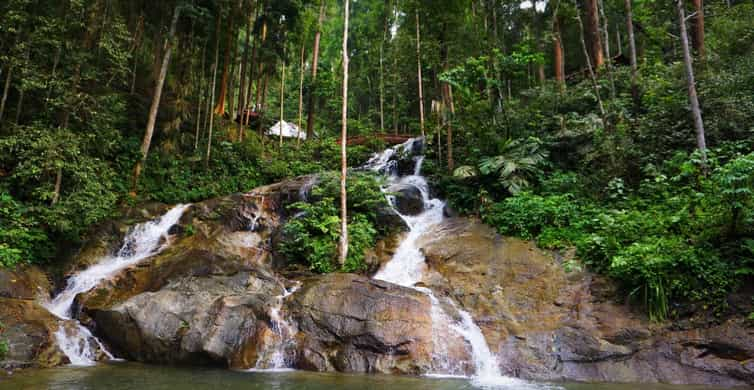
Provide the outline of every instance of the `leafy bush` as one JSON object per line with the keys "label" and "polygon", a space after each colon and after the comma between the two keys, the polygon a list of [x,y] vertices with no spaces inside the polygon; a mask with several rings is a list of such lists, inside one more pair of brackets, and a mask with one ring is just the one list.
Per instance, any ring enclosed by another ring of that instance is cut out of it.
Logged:
{"label": "leafy bush", "polygon": [[30,216],[28,209],[14,199],[9,194],[0,192],[0,266],[12,267],[18,264],[30,263],[34,260],[41,260],[48,259],[53,252],[47,235],[39,226],[35,219]]}
{"label": "leafy bush", "polygon": [[284,240],[281,244],[281,252],[293,261],[306,263],[314,272],[325,273],[338,271],[347,272],[356,272],[365,270],[366,266],[364,262],[365,251],[374,246],[378,233],[385,233],[386,227],[376,228],[377,210],[386,206],[386,200],[380,189],[380,184],[371,174],[351,174],[348,178],[347,188],[349,223],[348,221],[349,243],[349,251],[345,264],[339,268],[337,262],[337,253],[340,235],[339,184],[338,175],[325,173],[312,191],[312,203],[298,202],[288,207],[296,213],[285,225],[283,229]]}
{"label": "leafy bush", "polygon": [[725,307],[725,295],[754,274],[754,247],[752,218],[754,178],[754,159],[751,155],[733,154],[731,160],[720,166],[716,157],[721,152],[713,151],[706,169],[696,155],[678,154],[661,168],[647,167],[647,177],[634,192],[621,180],[613,179],[608,183],[604,200],[582,195],[578,198],[556,182],[561,180],[544,181],[540,187],[550,194],[542,195],[524,192],[483,208],[483,220],[504,234],[537,240],[540,246],[547,248],[574,246],[581,261],[591,269],[611,276],[622,285],[629,297],[645,306],[651,319],[662,320],[673,314],[673,303],[700,302],[719,312]]}

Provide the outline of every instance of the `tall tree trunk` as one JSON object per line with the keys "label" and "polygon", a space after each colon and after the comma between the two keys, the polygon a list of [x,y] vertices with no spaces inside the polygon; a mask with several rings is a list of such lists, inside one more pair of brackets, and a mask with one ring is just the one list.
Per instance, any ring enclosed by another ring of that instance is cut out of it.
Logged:
{"label": "tall tree trunk", "polygon": [[313,51],[312,70],[312,75],[311,86],[308,101],[307,137],[307,141],[313,139],[314,135],[315,107],[316,83],[319,57],[321,33],[323,23],[325,15],[325,1],[321,0],[317,29],[315,34]]}
{"label": "tall tree trunk", "polygon": [[452,86],[447,84],[447,97],[450,109],[451,114],[448,120],[447,127],[447,159],[448,171],[452,173],[454,169],[453,144],[453,135],[452,126],[453,120],[455,116],[455,108],[452,90]]}
{"label": "tall tree trunk", "polygon": [[677,7],[679,19],[680,35],[683,52],[688,91],[688,96],[691,108],[692,116],[695,128],[696,136],[697,146],[701,153],[702,157],[702,161],[706,166],[706,144],[704,127],[699,103],[695,83],[691,53],[689,46],[684,5],[682,0],[677,0]]}
{"label": "tall tree trunk", "polygon": [[234,13],[231,9],[227,33],[226,47],[224,53],[224,66],[221,79],[220,90],[218,96],[218,100],[214,110],[216,114],[221,116],[225,114],[226,110],[226,97],[228,90],[228,83],[230,67],[234,28]]}
{"label": "tall tree trunk", "polygon": [[305,40],[302,38],[300,55],[299,74],[299,85],[298,108],[298,118],[297,122],[298,130],[296,143],[297,149],[300,145],[302,124],[303,118],[303,88],[305,65]]}
{"label": "tall tree trunk", "polygon": [[[217,72],[219,64],[220,25],[221,19],[219,9],[216,19],[215,42],[215,49],[214,62],[212,68],[213,75],[212,76],[212,83],[210,91],[211,96],[210,101],[210,107],[214,107],[217,76]],[[207,146],[204,160],[205,168],[209,166],[209,159],[210,161],[213,132],[215,112],[212,110],[208,111],[209,119]]]}
{"label": "tall tree trunk", "polygon": [[638,65],[636,45],[633,24],[632,4],[632,0],[625,0],[626,23],[627,31],[627,37],[629,46],[629,50],[631,73],[631,93],[635,108],[639,108],[641,102],[638,81]]}
{"label": "tall tree trunk", "polygon": [[598,0],[585,0],[587,19],[587,28],[591,45],[591,62],[595,70],[599,70],[604,64],[604,57],[600,33],[598,9]]}
{"label": "tall tree trunk", "polygon": [[282,150],[283,142],[283,132],[284,110],[285,88],[286,64],[284,59],[282,62],[281,80],[280,91],[280,115],[279,142],[279,146]]}
{"label": "tall tree trunk", "polygon": [[55,205],[59,200],[61,191],[62,183],[62,177],[63,173],[62,171],[62,167],[57,168],[56,176],[56,180],[55,182],[53,195],[51,201],[51,205]]}
{"label": "tall tree trunk", "polygon": [[206,40],[202,48],[201,68],[201,72],[199,78],[199,89],[198,104],[195,134],[194,151],[198,151],[200,133],[201,125],[203,98],[205,93],[205,75],[206,53]]}
{"label": "tall tree trunk", "polygon": [[170,27],[168,38],[166,42],[160,72],[154,92],[152,102],[150,107],[148,120],[140,151],[141,157],[135,165],[133,175],[132,189],[131,193],[135,196],[138,188],[138,180],[142,170],[146,162],[156,121],[163,87],[166,78],[171,56],[177,25],[181,10],[179,5],[176,5],[173,12],[173,18]]}
{"label": "tall tree trunk", "polygon": [[700,62],[704,63],[706,57],[705,40],[705,29],[703,0],[692,0],[695,11],[694,24],[693,22],[694,32],[692,41],[693,43],[693,47],[697,55]]}
{"label": "tall tree trunk", "polygon": [[425,120],[424,115],[424,106],[423,85],[422,76],[421,53],[420,27],[419,14],[418,7],[415,12],[416,30],[416,41],[417,63],[417,78],[418,84],[419,104],[420,124],[421,136],[424,137],[425,135],[424,124]]}
{"label": "tall tree trunk", "polygon": [[385,17],[384,22],[382,38],[380,43],[379,58],[380,83],[379,88],[379,104],[380,126],[380,133],[384,133],[384,47],[386,39],[387,29],[387,17]]}
{"label": "tall tree trunk", "polygon": [[607,126],[606,114],[602,100],[600,95],[599,88],[596,78],[595,71],[592,64],[585,39],[585,35],[584,28],[580,13],[576,12],[576,18],[579,29],[580,37],[580,41],[590,77],[597,101],[603,123],[603,125]]}
{"label": "tall tree trunk", "polygon": [[605,14],[604,5],[604,0],[599,0],[598,5],[601,19],[603,24],[604,46],[604,51],[607,58],[606,67],[610,84],[610,88],[611,98],[615,100],[616,94],[616,89],[612,69],[612,60],[610,48],[609,30],[608,25],[608,20]]}
{"label": "tall tree trunk", "polygon": [[553,51],[553,65],[555,77],[559,90],[562,92],[565,88],[564,60],[562,40],[562,37],[560,29],[560,21],[557,12],[559,7],[559,0],[553,15],[552,29]]}
{"label": "tall tree trunk", "polygon": [[339,263],[341,267],[346,263],[349,241],[348,237],[347,202],[347,191],[346,187],[347,171],[347,120],[348,98],[348,77],[349,59],[347,42],[348,38],[349,12],[350,0],[345,0],[345,11],[343,41],[342,45],[343,57],[343,73],[342,116],[341,139],[340,145],[341,147],[341,167],[340,190],[340,207],[341,231],[339,247]]}
{"label": "tall tree trunk", "polygon": [[0,127],[2,127],[2,120],[6,104],[7,98],[9,94],[10,84],[12,77],[13,70],[13,66],[9,65],[6,73],[6,77],[4,85],[2,98],[0,101]]}
{"label": "tall tree trunk", "polygon": [[244,49],[244,54],[241,69],[238,100],[238,125],[237,129],[238,133],[238,140],[240,143],[243,139],[244,132],[245,112],[247,105],[248,91],[246,87],[248,66],[249,66],[248,61],[249,61],[251,45],[251,36],[253,24],[253,18],[256,12],[253,7],[248,18],[246,33],[246,39]]}

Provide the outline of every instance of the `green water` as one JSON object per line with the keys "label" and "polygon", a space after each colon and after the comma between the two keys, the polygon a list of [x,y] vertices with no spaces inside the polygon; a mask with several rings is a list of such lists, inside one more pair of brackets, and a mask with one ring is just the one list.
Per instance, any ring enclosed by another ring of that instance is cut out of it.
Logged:
{"label": "green water", "polygon": [[[471,390],[477,389],[464,379],[448,379],[378,375],[353,375],[314,373],[297,371],[269,373],[232,371],[220,369],[149,366],[131,363],[103,364],[92,367],[73,368],[69,367],[41,370],[29,370],[18,372],[10,376],[0,375],[0,390],[16,390],[20,389],[83,390],[97,389],[112,390],[173,390],[184,389],[233,390],[238,389],[307,390],[352,389],[365,390],[380,389],[403,390]],[[513,389],[559,388],[567,390],[625,390],[636,389],[659,390],[698,390],[711,388],[705,387],[654,385],[581,384],[565,383],[566,384],[534,384],[526,386],[505,387],[501,389]]]}

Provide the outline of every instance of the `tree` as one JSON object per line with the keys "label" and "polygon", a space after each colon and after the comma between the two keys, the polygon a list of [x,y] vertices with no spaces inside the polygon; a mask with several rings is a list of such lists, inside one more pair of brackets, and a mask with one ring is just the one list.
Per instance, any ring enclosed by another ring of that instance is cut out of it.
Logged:
{"label": "tree", "polygon": [[231,64],[231,53],[233,45],[235,41],[234,19],[235,13],[233,9],[230,9],[229,21],[227,29],[227,42],[224,53],[224,66],[221,78],[220,90],[218,96],[218,101],[214,110],[216,114],[221,116],[225,114],[226,110],[226,96],[228,92],[228,86],[229,72]]}
{"label": "tree", "polygon": [[[210,107],[214,106],[215,98],[215,93],[217,77],[217,70],[219,63],[220,30],[220,12],[218,9],[216,18],[215,41],[215,49],[214,62],[212,68],[212,84],[210,90],[211,97],[210,100]],[[208,112],[209,116],[209,121],[207,145],[204,162],[206,168],[208,167],[211,154],[211,150],[213,133],[215,112],[211,110]]]}
{"label": "tree", "polygon": [[704,126],[697,94],[696,86],[693,68],[693,63],[689,46],[684,5],[683,0],[677,0],[677,7],[679,20],[680,36],[683,52],[683,57],[685,69],[688,93],[688,97],[691,108],[691,112],[694,124],[696,136],[697,146],[701,153],[703,163],[706,164],[706,144]]}
{"label": "tree", "polygon": [[605,61],[603,51],[602,40],[600,34],[598,0],[584,0],[587,19],[587,28],[591,51],[591,62],[593,67],[598,70],[603,66]]}
{"label": "tree", "polygon": [[318,65],[319,60],[320,44],[322,26],[325,15],[325,0],[320,0],[320,8],[318,21],[314,41],[312,60],[312,78],[311,82],[312,84],[308,100],[307,138],[307,140],[313,139],[314,135],[315,105],[316,85]]}
{"label": "tree", "polygon": [[703,0],[693,0],[695,12],[694,23],[693,45],[700,62],[704,62],[706,57],[705,40],[705,32],[704,11]]}
{"label": "tree", "polygon": [[148,119],[140,151],[141,157],[136,163],[134,168],[131,193],[135,196],[137,191],[139,177],[146,162],[153,134],[163,88],[167,74],[175,38],[176,30],[181,8],[177,3],[174,10],[167,41],[166,41],[159,75],[153,96]]}
{"label": "tree", "polygon": [[342,104],[342,120],[340,146],[341,156],[340,198],[340,213],[341,231],[339,247],[339,263],[341,267],[345,264],[348,254],[347,192],[346,188],[347,170],[347,132],[348,88],[348,70],[349,66],[348,39],[349,12],[350,4],[350,0],[345,0],[345,5],[344,28],[342,48],[343,56],[343,81]]}
{"label": "tree", "polygon": [[560,1],[557,0],[552,17],[552,30],[553,52],[553,69],[558,87],[561,92],[565,89],[565,80],[564,59],[562,38],[560,26],[560,18],[558,13],[559,9]]}
{"label": "tree", "polygon": [[628,38],[631,73],[631,93],[635,108],[640,107],[640,100],[638,80],[638,65],[633,23],[632,0],[625,0],[626,25]]}
{"label": "tree", "polygon": [[423,87],[422,72],[421,51],[421,47],[420,24],[418,4],[415,12],[416,30],[416,44],[417,66],[418,96],[419,94],[419,106],[420,124],[421,136],[424,137],[425,135],[424,125],[425,121],[424,114],[424,102]]}

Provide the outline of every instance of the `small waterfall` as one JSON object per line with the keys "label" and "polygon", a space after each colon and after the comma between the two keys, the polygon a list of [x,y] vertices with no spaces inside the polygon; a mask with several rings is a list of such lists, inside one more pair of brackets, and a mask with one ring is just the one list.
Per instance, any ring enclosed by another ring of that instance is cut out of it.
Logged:
{"label": "small waterfall", "polygon": [[421,167],[424,160],[423,156],[416,157],[412,175],[399,177],[397,169],[398,163],[393,157],[402,153],[413,152],[419,139],[411,139],[405,143],[386,150],[370,159],[363,168],[386,174],[390,185],[396,184],[416,187],[421,193],[424,203],[424,211],[415,216],[403,215],[396,209],[394,196],[388,196],[388,201],[409,227],[409,233],[399,246],[391,259],[375,274],[374,279],[382,280],[418,290],[428,295],[432,304],[431,313],[433,324],[433,338],[434,350],[432,375],[447,376],[456,376],[464,373],[462,365],[457,362],[452,362],[447,355],[447,338],[451,332],[463,338],[470,349],[475,372],[471,382],[475,385],[483,387],[526,389],[542,387],[518,379],[503,376],[498,366],[497,357],[491,352],[482,332],[469,313],[461,309],[450,299],[446,299],[449,305],[457,311],[461,321],[454,320],[445,312],[439,300],[429,288],[414,286],[421,281],[427,267],[424,256],[418,243],[420,238],[442,222],[444,217],[443,211],[445,203],[438,199],[430,199],[428,183],[421,173]]}
{"label": "small waterfall", "polygon": [[53,314],[65,321],[54,335],[58,345],[70,360],[72,365],[91,365],[96,362],[98,350],[112,360],[114,356],[108,352],[103,345],[89,330],[74,319],[71,309],[76,296],[92,289],[104,280],[124,269],[164,250],[169,244],[168,230],[176,224],[184,212],[190,205],[177,205],[157,219],[134,226],[126,236],[122,245],[115,256],[107,256],[88,268],[77,273],[68,278],[65,289],[43,306]]}
{"label": "small waterfall", "polygon": [[286,299],[294,293],[300,288],[300,284],[298,283],[289,290],[283,288],[283,293],[275,298],[276,304],[271,307],[268,312],[271,324],[271,329],[273,333],[271,339],[265,341],[262,346],[262,350],[259,354],[259,357],[252,371],[282,371],[290,369],[291,362],[288,358],[288,352],[294,345],[294,336],[298,333],[298,329],[287,321],[281,312],[282,306]]}

